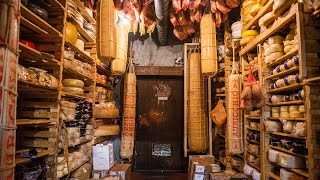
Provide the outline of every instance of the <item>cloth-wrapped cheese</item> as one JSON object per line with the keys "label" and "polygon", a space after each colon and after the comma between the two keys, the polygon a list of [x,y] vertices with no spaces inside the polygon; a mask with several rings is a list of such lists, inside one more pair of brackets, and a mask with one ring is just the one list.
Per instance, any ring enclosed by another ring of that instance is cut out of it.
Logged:
{"label": "cloth-wrapped cheese", "polygon": [[283,130],[286,134],[287,133],[291,134],[293,131],[294,126],[294,122],[292,121],[283,120],[281,121],[283,125]]}
{"label": "cloth-wrapped cheese", "polygon": [[306,162],[305,162],[304,158],[297,156],[292,155],[285,153],[279,153],[279,165],[286,168],[304,168],[306,166]]}
{"label": "cloth-wrapped cheese", "polygon": [[306,137],[307,133],[306,123],[302,122],[296,122],[295,126],[294,124],[293,133],[294,135],[302,137]]}
{"label": "cloth-wrapped cheese", "polygon": [[269,149],[268,152],[268,160],[271,162],[278,163],[279,161],[279,154],[280,152],[273,149]]}
{"label": "cloth-wrapped cheese", "polygon": [[210,116],[211,120],[213,120],[214,123],[219,126],[223,125],[226,121],[227,116],[226,111],[223,105],[223,101],[219,101],[215,108],[210,112]]}
{"label": "cloth-wrapped cheese", "polygon": [[120,129],[119,125],[103,125],[105,126],[100,126],[96,129],[95,130],[93,135],[96,137],[109,136],[114,135],[118,135],[120,131]]}
{"label": "cloth-wrapped cheese", "polygon": [[267,120],[263,123],[265,124],[265,128],[267,132],[281,132],[282,130],[282,124],[280,122],[276,121],[273,121]]}
{"label": "cloth-wrapped cheese", "polygon": [[286,10],[290,8],[291,5],[295,2],[297,1],[295,0],[275,0],[273,6],[273,10],[274,14],[278,17],[283,14]]}
{"label": "cloth-wrapped cheese", "polygon": [[99,105],[95,105],[95,117],[98,118],[115,118],[119,117],[119,109],[116,107],[114,102],[109,102],[107,103],[100,103]]}

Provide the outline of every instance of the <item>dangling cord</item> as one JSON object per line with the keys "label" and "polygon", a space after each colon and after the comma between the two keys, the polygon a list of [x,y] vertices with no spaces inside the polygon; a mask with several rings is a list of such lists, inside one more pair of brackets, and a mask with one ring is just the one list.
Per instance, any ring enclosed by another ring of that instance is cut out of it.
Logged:
{"label": "dangling cord", "polygon": [[233,57],[232,72],[231,74],[238,74],[238,68],[235,67],[235,49],[234,40],[232,40],[232,43]]}

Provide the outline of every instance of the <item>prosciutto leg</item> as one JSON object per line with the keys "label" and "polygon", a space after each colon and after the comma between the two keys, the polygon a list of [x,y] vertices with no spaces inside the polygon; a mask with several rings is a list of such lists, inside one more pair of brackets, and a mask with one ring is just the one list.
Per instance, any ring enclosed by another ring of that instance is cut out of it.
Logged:
{"label": "prosciutto leg", "polygon": [[181,0],[172,0],[172,5],[174,8],[176,13],[182,9],[182,7]]}

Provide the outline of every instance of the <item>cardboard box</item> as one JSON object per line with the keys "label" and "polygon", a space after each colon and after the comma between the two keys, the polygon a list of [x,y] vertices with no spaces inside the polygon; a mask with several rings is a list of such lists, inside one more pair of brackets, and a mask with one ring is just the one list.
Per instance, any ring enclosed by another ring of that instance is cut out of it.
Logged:
{"label": "cardboard box", "polygon": [[121,180],[121,179],[120,175],[108,175],[101,180]]}
{"label": "cardboard box", "polygon": [[[197,178],[196,180],[200,179],[203,180],[209,179],[209,176],[207,176],[208,175],[211,173],[213,168],[212,168],[211,164],[214,164],[214,156],[208,155],[199,155],[195,156],[189,156],[188,175],[189,179],[191,179],[195,180],[195,178]],[[206,175],[206,176],[200,176],[202,175]]]}
{"label": "cardboard box", "polygon": [[108,170],[92,170],[92,178],[94,179],[98,179],[98,180],[107,176],[108,174]]}
{"label": "cardboard box", "polygon": [[223,172],[219,172],[221,173],[210,173],[210,180],[247,180],[247,177],[242,173],[238,173],[230,175],[230,174]]}
{"label": "cardboard box", "polygon": [[113,148],[113,144],[111,143],[110,143],[106,145],[100,144],[97,145],[92,147],[93,157],[93,170],[109,170],[114,164]]}
{"label": "cardboard box", "polygon": [[192,180],[209,180],[209,174],[193,174]]}
{"label": "cardboard box", "polygon": [[109,173],[111,175],[120,175],[121,179],[122,180],[130,180],[131,178],[131,164],[115,164],[114,166],[110,168]]}

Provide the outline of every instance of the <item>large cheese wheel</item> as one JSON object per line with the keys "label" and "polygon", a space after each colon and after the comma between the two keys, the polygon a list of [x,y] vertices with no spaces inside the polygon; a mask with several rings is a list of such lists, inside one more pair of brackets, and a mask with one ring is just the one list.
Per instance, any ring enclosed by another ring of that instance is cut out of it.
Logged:
{"label": "large cheese wheel", "polygon": [[71,94],[78,95],[83,95],[84,94],[84,90],[80,88],[74,87],[63,87],[63,91]]}
{"label": "large cheese wheel", "polygon": [[304,168],[306,164],[305,160],[301,157],[288,154],[284,153],[279,153],[279,165],[286,168]]}
{"label": "large cheese wheel", "polygon": [[284,46],[293,45],[294,45],[295,41],[293,40],[287,40],[285,41],[284,42]]}
{"label": "large cheese wheel", "polygon": [[105,126],[100,126],[96,129],[95,130],[93,135],[96,137],[106,136],[117,135],[119,134],[120,130],[120,129],[119,125],[103,125]]}
{"label": "large cheese wheel", "polygon": [[77,40],[77,30],[75,26],[71,23],[70,22],[66,22],[66,26],[65,24],[66,28],[65,35],[67,39],[68,40],[74,44],[76,44]]}
{"label": "large cheese wheel", "polygon": [[263,6],[269,1],[267,0],[257,0],[258,3]]}
{"label": "large cheese wheel", "polygon": [[260,27],[263,26],[267,27],[268,26],[276,19],[276,17],[273,12],[270,12],[264,15],[264,16],[260,18],[258,23]]}
{"label": "large cheese wheel", "polygon": [[284,40],[282,36],[276,35],[277,36],[272,36],[268,38],[268,43],[269,45],[276,44],[281,44],[283,41]]}
{"label": "large cheese wheel", "polygon": [[255,36],[249,36],[242,38],[240,41],[240,45],[243,46],[247,45],[247,44],[252,41],[257,37]]}
{"label": "large cheese wheel", "polygon": [[260,10],[262,7],[260,4],[256,4],[252,6],[249,13],[251,16],[255,16]]}
{"label": "large cheese wheel", "polygon": [[72,87],[83,88],[84,86],[84,82],[80,80],[76,79],[64,79],[62,82],[64,87]]}
{"label": "large cheese wheel", "polygon": [[254,17],[250,15],[246,15],[248,16],[245,16],[243,21],[244,21],[245,24],[249,23],[253,18]]}
{"label": "large cheese wheel", "polygon": [[247,0],[242,3],[242,7],[243,9],[249,7],[253,6],[253,5],[257,4],[257,1],[255,0]]}
{"label": "large cheese wheel", "polygon": [[285,39],[285,40],[289,41],[287,40],[294,40],[294,38],[295,34],[288,34]]}
{"label": "large cheese wheel", "polygon": [[253,36],[259,35],[258,34],[258,32],[254,30],[247,30],[243,32],[242,33],[242,37]]}
{"label": "large cheese wheel", "polygon": [[284,48],[282,44],[273,44],[269,46],[270,47],[265,50],[265,55],[267,56],[273,53],[278,52],[283,52]]}
{"label": "large cheese wheel", "polygon": [[288,53],[293,49],[294,45],[288,45],[284,47],[284,53],[288,54],[286,53]]}

